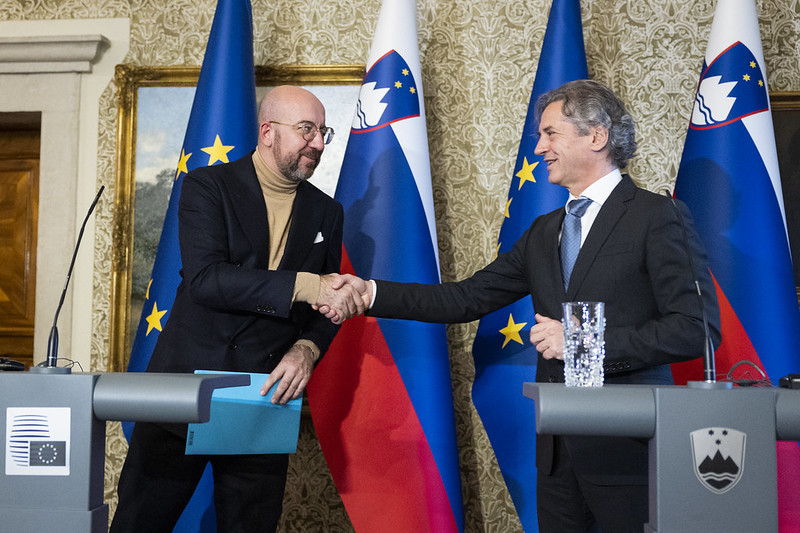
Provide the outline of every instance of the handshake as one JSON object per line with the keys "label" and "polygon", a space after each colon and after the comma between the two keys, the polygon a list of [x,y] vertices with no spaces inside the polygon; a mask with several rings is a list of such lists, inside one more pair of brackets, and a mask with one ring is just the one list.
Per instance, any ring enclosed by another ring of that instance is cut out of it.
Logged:
{"label": "handshake", "polygon": [[319,311],[337,325],[354,316],[363,314],[370,306],[373,296],[373,284],[349,273],[342,275],[334,273],[330,274],[320,275],[320,289],[317,303],[311,306]]}

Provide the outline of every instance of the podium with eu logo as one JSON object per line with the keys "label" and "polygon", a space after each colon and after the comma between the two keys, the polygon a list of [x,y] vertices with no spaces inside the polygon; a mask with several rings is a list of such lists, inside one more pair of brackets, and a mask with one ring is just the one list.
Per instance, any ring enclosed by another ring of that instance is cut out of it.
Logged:
{"label": "podium with eu logo", "polygon": [[778,531],[776,440],[800,441],[800,391],[773,387],[727,388],[704,387],[701,381],[695,386],[606,385],[600,387],[566,387],[560,384],[524,383],[523,394],[535,401],[536,433],[564,435],[613,436],[649,439],[649,521],[643,529],[647,533],[758,531]]}
{"label": "podium with eu logo", "polygon": [[251,377],[246,374],[177,374],[121,373],[92,374],[0,372],[0,439],[3,447],[0,462],[0,530],[21,533],[47,531],[86,532],[106,532],[108,527],[108,507],[103,502],[105,451],[105,421],[113,420],[187,423],[207,422],[210,416],[211,396],[215,389],[248,385]]}

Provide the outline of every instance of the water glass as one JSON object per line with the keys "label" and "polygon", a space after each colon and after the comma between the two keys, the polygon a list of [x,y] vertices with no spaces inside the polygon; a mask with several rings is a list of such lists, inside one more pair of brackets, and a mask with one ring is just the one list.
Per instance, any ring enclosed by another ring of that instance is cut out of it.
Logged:
{"label": "water glass", "polygon": [[604,378],[603,364],[604,356],[604,335],[605,323],[603,302],[564,302],[562,323],[564,332],[564,373],[566,386],[573,387],[597,387],[602,386]]}

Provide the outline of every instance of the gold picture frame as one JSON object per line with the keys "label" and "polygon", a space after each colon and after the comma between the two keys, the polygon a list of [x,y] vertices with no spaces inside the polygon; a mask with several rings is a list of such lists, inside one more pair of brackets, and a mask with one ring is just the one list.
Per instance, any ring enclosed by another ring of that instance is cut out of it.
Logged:
{"label": "gold picture frame", "polygon": [[[115,81],[117,89],[118,122],[117,127],[117,161],[115,177],[115,188],[116,192],[112,236],[112,265],[110,297],[111,301],[110,318],[108,371],[122,371],[126,369],[131,346],[131,302],[134,248],[135,244],[134,225],[136,189],[137,137],[138,108],[140,89],[154,87],[167,88],[196,87],[200,71],[200,67],[157,67],[122,64],[116,66]],[[277,85],[288,84],[305,86],[313,90],[314,86],[339,87],[351,91],[356,90],[363,80],[365,65],[282,65],[278,66],[255,66],[257,94]],[[344,136],[339,134],[343,128],[339,126],[337,130],[337,140]],[[178,160],[180,145],[175,152],[175,164]]]}

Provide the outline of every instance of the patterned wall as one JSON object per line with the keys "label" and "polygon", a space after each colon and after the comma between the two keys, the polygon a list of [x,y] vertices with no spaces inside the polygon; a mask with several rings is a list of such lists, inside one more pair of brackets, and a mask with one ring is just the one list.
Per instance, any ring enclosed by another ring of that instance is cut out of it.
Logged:
{"label": "patterned wall", "polygon": [[[499,228],[550,5],[549,0],[419,0],[419,40],[428,119],[432,173],[443,278],[451,281],[467,276],[490,260]],[[637,121],[639,150],[629,170],[640,185],[655,191],[672,186],[677,171],[691,103],[714,10],[714,0],[583,0],[583,25],[590,75],[610,85],[624,98]],[[295,0],[253,0],[256,64],[349,64],[364,63],[381,0],[337,0],[302,2]],[[131,49],[126,61],[138,65],[200,65],[216,2],[207,0],[4,0],[0,6],[0,20],[16,20],[127,17],[131,18]],[[448,327],[467,532],[521,530],[483,429],[469,398],[472,379],[471,343],[477,327],[475,323]],[[282,531],[347,531],[352,530],[331,480],[309,422],[304,421],[298,454],[292,458]],[[771,91],[800,91],[800,0],[762,0],[757,2]],[[95,252],[93,365],[97,370],[107,367],[112,218],[111,202],[104,202],[105,211],[98,212]],[[108,87],[100,101],[99,180],[114,193],[116,103],[113,85]],[[114,486],[127,447],[116,423],[108,425],[107,497],[113,509],[115,502]]]}

